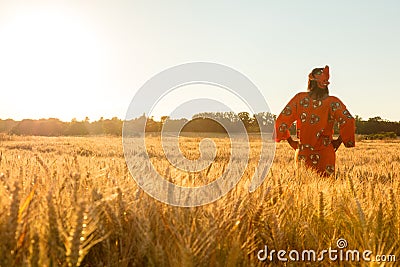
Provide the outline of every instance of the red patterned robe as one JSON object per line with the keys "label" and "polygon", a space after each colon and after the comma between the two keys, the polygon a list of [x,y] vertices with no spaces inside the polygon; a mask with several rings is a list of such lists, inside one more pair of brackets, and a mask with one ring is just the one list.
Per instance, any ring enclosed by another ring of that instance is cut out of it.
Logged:
{"label": "red patterned robe", "polygon": [[355,147],[355,121],[345,106],[337,97],[331,96],[321,100],[313,100],[306,91],[294,96],[289,102],[278,117],[275,126],[275,142],[288,139],[290,136],[289,129],[293,122],[296,121],[297,131],[297,136],[300,141],[299,147],[296,156],[296,162],[304,161],[305,165],[315,169],[321,174],[325,176],[329,176],[335,172],[335,150],[331,143],[332,139],[334,122],[338,121],[340,129],[340,135],[346,147]]}

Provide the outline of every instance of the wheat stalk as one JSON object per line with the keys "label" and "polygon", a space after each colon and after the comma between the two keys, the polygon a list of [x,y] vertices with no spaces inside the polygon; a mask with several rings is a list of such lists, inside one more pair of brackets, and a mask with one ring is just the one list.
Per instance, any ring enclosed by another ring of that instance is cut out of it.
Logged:
{"label": "wheat stalk", "polygon": [[324,197],[323,192],[319,192],[319,196],[318,209],[318,214],[319,222],[320,220],[321,224],[323,224],[325,219],[324,218],[324,209],[325,211]]}

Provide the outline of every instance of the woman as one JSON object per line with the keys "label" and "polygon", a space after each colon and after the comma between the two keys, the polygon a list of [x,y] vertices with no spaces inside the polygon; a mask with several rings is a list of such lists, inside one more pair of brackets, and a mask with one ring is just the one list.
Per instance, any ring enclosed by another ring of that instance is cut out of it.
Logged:
{"label": "woman", "polygon": [[[308,92],[302,92],[295,95],[289,102],[278,117],[275,126],[275,141],[287,140],[291,147],[296,150],[296,164],[300,161],[304,161],[306,166],[311,167],[324,176],[329,176],[335,173],[335,152],[343,142],[346,147],[355,147],[355,121],[340,99],[329,95],[328,84],[329,86],[329,67],[325,65],[325,68],[315,68],[309,75],[308,88]],[[298,141],[292,139],[289,132],[290,125],[296,120],[297,134]],[[340,134],[336,140],[332,139],[334,122],[338,122]]]}

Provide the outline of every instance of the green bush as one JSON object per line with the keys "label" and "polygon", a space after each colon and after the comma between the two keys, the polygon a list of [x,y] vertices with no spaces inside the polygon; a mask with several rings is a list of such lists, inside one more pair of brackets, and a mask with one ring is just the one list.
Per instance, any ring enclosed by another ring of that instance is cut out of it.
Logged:
{"label": "green bush", "polygon": [[382,133],[370,134],[365,136],[365,139],[370,140],[380,140],[393,139],[397,139],[397,136],[395,132],[380,132]]}

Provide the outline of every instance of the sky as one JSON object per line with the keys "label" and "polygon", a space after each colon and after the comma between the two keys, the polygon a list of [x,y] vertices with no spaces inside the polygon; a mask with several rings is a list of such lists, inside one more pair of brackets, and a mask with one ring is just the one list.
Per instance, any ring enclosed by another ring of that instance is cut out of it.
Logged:
{"label": "sky", "polygon": [[[11,118],[15,119],[56,117],[66,121],[88,117],[92,121],[100,118],[125,117],[129,105],[137,90],[157,73],[180,64],[192,62],[212,62],[225,65],[240,72],[249,78],[260,90],[273,113],[277,115],[295,93],[306,90],[308,73],[314,68],[329,65],[331,74],[330,94],[337,96],[344,102],[351,113],[366,119],[377,116],[393,121],[400,121],[400,87],[396,79],[400,70],[400,2],[396,0],[378,1],[232,1],[93,1],[0,1],[0,119]],[[158,108],[159,113],[170,111],[175,102],[170,102]],[[227,104],[236,103],[232,98],[226,97]]]}

